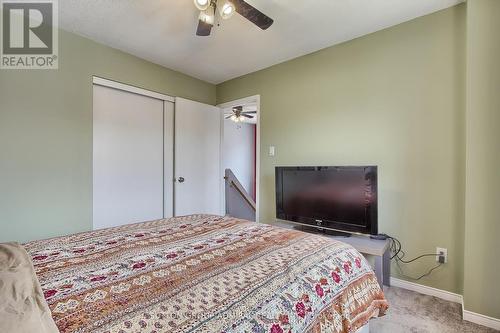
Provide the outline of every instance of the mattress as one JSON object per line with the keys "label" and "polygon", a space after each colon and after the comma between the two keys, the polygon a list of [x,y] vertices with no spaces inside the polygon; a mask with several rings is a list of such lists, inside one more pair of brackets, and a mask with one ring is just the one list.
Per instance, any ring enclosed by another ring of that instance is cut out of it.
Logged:
{"label": "mattress", "polygon": [[22,244],[32,258],[35,271],[57,327],[62,333],[79,332],[267,332],[275,333],[296,332],[355,332],[367,323],[370,318],[383,315],[388,305],[371,268],[362,255],[349,245],[324,237],[233,218],[210,215],[193,215],[140,223]]}

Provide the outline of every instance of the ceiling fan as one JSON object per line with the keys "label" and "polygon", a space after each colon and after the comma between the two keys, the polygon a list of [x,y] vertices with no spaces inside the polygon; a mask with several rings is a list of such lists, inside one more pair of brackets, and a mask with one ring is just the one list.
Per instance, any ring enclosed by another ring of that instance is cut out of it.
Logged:
{"label": "ceiling fan", "polygon": [[264,14],[243,0],[194,0],[194,4],[200,11],[196,35],[201,36],[210,36],[211,30],[215,23],[215,19],[217,14],[223,19],[228,19],[236,12],[262,29],[265,30],[273,24],[274,20]]}
{"label": "ceiling fan", "polygon": [[235,122],[241,122],[245,120],[245,118],[249,119],[253,119],[255,117],[251,114],[255,114],[258,112],[256,111],[243,111],[243,106],[237,106],[232,108],[232,112],[226,115],[225,119],[230,119]]}

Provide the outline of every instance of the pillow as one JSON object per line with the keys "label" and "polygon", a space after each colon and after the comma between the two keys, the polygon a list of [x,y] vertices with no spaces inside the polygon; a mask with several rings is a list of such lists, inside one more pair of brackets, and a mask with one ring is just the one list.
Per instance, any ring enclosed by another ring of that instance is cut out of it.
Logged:
{"label": "pillow", "polygon": [[59,331],[52,318],[50,310],[45,300],[38,280],[35,273],[30,257],[23,247],[17,243],[0,243],[0,332],[11,333],[32,333],[36,332],[45,333],[58,333]]}

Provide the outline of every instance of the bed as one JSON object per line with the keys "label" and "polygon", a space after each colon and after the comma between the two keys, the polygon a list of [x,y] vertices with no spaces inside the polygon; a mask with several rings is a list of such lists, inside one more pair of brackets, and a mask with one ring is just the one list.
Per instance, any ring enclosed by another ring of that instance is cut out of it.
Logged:
{"label": "bed", "polygon": [[55,323],[61,333],[86,332],[122,333],[127,332],[253,332],[257,333],[316,332],[344,333],[357,331],[365,327],[370,318],[383,315],[388,305],[371,268],[362,256],[351,246],[328,238],[234,218],[209,215],[193,215],[128,225],[22,244],[31,257],[36,274]]}

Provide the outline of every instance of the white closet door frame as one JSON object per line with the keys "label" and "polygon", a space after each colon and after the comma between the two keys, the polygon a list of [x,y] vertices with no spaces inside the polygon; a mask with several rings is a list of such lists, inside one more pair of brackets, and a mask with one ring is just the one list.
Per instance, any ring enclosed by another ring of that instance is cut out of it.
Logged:
{"label": "white closet door frame", "polygon": [[[175,97],[163,94],[145,89],[111,80],[103,78],[97,76],[93,76],[92,81],[94,85],[102,86],[153,98],[163,101],[164,136],[163,137],[163,154],[164,166],[163,185],[164,189],[163,196],[163,216],[173,216],[174,203],[173,199],[174,191],[174,160],[175,156],[173,151],[174,145],[174,139],[175,131],[174,127],[175,115]],[[172,200],[168,200],[166,193],[170,193]],[[169,160],[173,163],[164,163]],[[170,131],[166,130],[170,127]]]}
{"label": "white closet door frame", "polygon": [[130,85],[121,83],[116,81],[110,80],[95,76],[93,76],[93,84],[112,88],[129,92],[158,99],[161,100],[170,102],[175,103],[175,98],[171,96],[166,95],[152,91]]}

